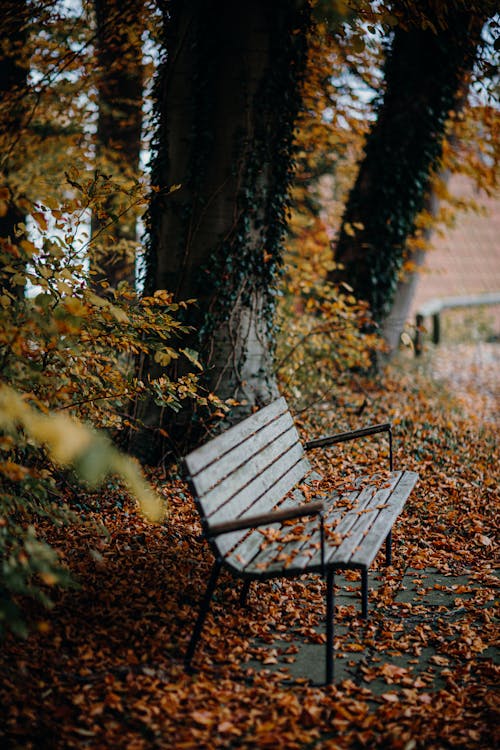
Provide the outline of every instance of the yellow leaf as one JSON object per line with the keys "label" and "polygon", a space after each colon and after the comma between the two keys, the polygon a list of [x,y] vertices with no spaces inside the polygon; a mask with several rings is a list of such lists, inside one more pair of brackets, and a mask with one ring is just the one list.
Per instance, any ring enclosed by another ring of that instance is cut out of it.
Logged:
{"label": "yellow leaf", "polygon": [[31,257],[37,253],[38,251],[37,247],[35,246],[33,242],[29,241],[30,240],[23,239],[20,243],[21,248],[27,255]]}
{"label": "yellow leaf", "polygon": [[109,309],[112,315],[118,322],[125,323],[129,323],[130,320],[127,314],[123,309],[109,303]]}
{"label": "yellow leaf", "polygon": [[156,351],[154,357],[154,361],[164,367],[168,366],[172,358],[171,357],[168,353],[160,351]]}
{"label": "yellow leaf", "polygon": [[11,285],[24,286],[26,282],[26,277],[21,274],[17,273],[12,276],[11,280]]}
{"label": "yellow leaf", "polygon": [[41,572],[40,576],[43,582],[48,585],[55,585],[57,582],[57,578],[54,574],[47,572]]}
{"label": "yellow leaf", "polygon": [[188,348],[180,349],[180,352],[186,356],[198,369],[203,370],[203,367],[199,361],[197,352]]}
{"label": "yellow leaf", "polygon": [[66,283],[62,281],[57,281],[56,285],[58,290],[61,294],[65,294],[68,295],[72,294],[72,287]]}
{"label": "yellow leaf", "polygon": [[413,341],[409,334],[407,332],[403,332],[401,335],[401,341],[403,345],[413,349],[414,346]]}
{"label": "yellow leaf", "polygon": [[48,227],[48,226],[47,222],[43,213],[39,212],[33,212],[32,215],[33,218],[38,225],[41,230],[43,231],[47,231]]}

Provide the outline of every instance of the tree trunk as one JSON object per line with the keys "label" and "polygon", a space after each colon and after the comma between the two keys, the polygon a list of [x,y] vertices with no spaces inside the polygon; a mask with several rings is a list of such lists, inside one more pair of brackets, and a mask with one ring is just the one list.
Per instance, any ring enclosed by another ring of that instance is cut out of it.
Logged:
{"label": "tree trunk", "polygon": [[[144,0],[127,0],[126,4],[118,0],[94,0],[97,29],[97,57],[98,67],[97,84],[99,109],[96,138],[96,154],[98,166],[101,172],[113,179],[130,182],[138,177],[141,142],[143,90],[142,35],[144,28]],[[104,203],[100,212],[94,211],[92,219],[92,236],[100,240],[95,242],[96,249],[91,259],[92,283],[97,290],[102,290],[101,282],[105,282],[114,288],[120,281],[126,281],[133,286],[135,281],[135,250],[137,213],[132,209],[122,216],[118,216],[109,229],[104,228],[117,212],[116,197],[112,195]]]}
{"label": "tree trunk", "polygon": [[[387,351],[383,359],[390,359],[397,349],[416,293],[420,277],[419,269],[425,264],[426,250],[418,248],[411,251],[410,259],[416,270],[406,273],[404,278],[399,278],[397,284],[392,306],[382,325],[382,334],[387,346]],[[440,201],[432,190],[426,200],[425,208],[433,217],[437,216]],[[432,237],[433,231],[431,226],[423,232],[423,238],[427,244]]]}
{"label": "tree trunk", "polygon": [[[305,63],[305,28],[308,21],[307,4],[285,0],[234,3],[230,0],[171,0],[165,13],[167,58],[161,68],[157,92],[159,123],[152,180],[159,191],[153,193],[149,215],[150,235],[146,290],[168,289],[179,299],[197,298],[197,305],[188,320],[197,330],[189,344],[200,351],[206,367],[206,386],[220,397],[246,402],[238,414],[269,402],[278,394],[272,370],[272,330],[276,278],[281,264],[281,242],[285,227],[292,158],[293,130],[300,102],[299,82]],[[174,442],[188,411],[169,422],[168,429]],[[159,423],[158,409],[149,403],[144,419],[150,425]],[[166,194],[172,185],[181,185],[171,196]]]}
{"label": "tree trunk", "polygon": [[[425,244],[424,248],[415,248],[408,250],[409,258],[414,268],[404,274],[403,278],[398,277],[397,285],[392,306],[382,325],[382,334],[387,346],[387,350],[383,359],[390,360],[397,350],[401,339],[418,286],[421,276],[420,270],[425,264],[427,250],[435,230],[435,224],[432,220],[439,216],[440,200],[432,184],[425,198],[423,207],[432,221],[421,234]],[[469,81],[463,79],[459,94],[456,98],[454,107],[455,113],[461,112],[467,105]],[[443,184],[447,184],[450,178],[450,171],[442,166],[438,175],[438,180]],[[454,149],[458,146],[456,137],[447,135],[448,144]]]}
{"label": "tree trunk", "polygon": [[[464,77],[473,64],[484,20],[473,13],[449,11],[444,29],[435,18],[436,33],[427,28],[397,28],[385,65],[385,92],[378,109],[377,118],[367,140],[364,158],[345,210],[341,232],[336,246],[335,260],[344,266],[331,275],[334,280],[348,281],[357,296],[369,302],[375,322],[382,322],[391,310],[404,257],[406,240],[415,231],[415,220],[424,205],[431,171],[439,161],[447,116],[456,103]],[[427,15],[432,18],[428,8]]]}

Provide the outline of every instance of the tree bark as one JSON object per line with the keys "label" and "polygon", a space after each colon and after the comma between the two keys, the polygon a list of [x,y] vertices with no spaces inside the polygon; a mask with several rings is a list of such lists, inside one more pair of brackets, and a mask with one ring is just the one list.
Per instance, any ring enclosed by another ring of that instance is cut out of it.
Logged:
{"label": "tree bark", "polygon": [[[97,63],[98,117],[96,139],[96,162],[101,172],[113,179],[131,181],[138,178],[141,143],[143,88],[142,36],[145,26],[143,0],[94,0],[94,5],[97,29]],[[126,281],[133,287],[135,282],[135,251],[137,213],[133,209],[116,219],[109,229],[104,229],[115,212],[116,197],[110,196],[99,211],[94,211],[92,218],[92,236],[101,238],[91,259],[92,283],[97,290],[102,291],[102,281],[114,288],[121,281]]]}
{"label": "tree bark", "polygon": [[[276,279],[281,265],[281,242],[286,222],[288,191],[292,165],[293,129],[300,101],[299,82],[305,62],[305,28],[309,18],[306,3],[283,0],[235,3],[231,0],[171,0],[165,8],[167,58],[161,68],[157,96],[159,124],[152,180],[158,191],[153,193],[149,215],[150,243],[147,268],[146,291],[165,289],[174,292],[177,298],[198,300],[188,321],[197,329],[190,344],[201,352],[206,368],[206,386],[220,397],[245,402],[237,415],[269,402],[278,394],[272,370],[272,325]],[[170,420],[168,429],[174,441],[188,412]],[[158,409],[149,403],[144,419],[150,425],[159,423]],[[181,185],[174,193],[166,194],[171,185]]]}
{"label": "tree bark", "polygon": [[[387,351],[383,359],[390,359],[399,346],[401,335],[404,329],[419,282],[419,269],[425,264],[426,250],[419,248],[412,251],[410,259],[416,270],[406,273],[404,278],[399,278],[390,311],[383,321],[382,326],[382,334],[387,346]],[[439,200],[432,190],[427,198],[425,207],[431,216],[436,216],[439,208]],[[432,227],[424,231],[423,236],[426,243],[430,241],[433,233]]]}
{"label": "tree bark", "polygon": [[[423,207],[429,184],[431,170],[439,163],[446,120],[450,109],[454,108],[465,76],[472,67],[485,18],[455,9],[449,12],[444,29],[435,18],[436,32],[418,27],[397,28],[385,65],[385,91],[377,113],[377,118],[367,138],[365,153],[354,187],[349,197],[335,251],[335,261],[343,266],[331,274],[332,280],[349,282],[357,296],[369,302],[375,322],[381,323],[390,312],[396,291],[407,239],[415,231],[415,219]],[[432,3],[428,4],[427,14],[432,18]]]}

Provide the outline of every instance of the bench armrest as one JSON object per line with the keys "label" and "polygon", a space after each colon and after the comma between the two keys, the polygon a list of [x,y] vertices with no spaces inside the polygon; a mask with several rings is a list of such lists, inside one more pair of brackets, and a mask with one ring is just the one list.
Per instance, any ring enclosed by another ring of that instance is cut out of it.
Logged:
{"label": "bench armrest", "polygon": [[306,442],[304,447],[307,450],[318,448],[324,448],[329,446],[363,437],[377,434],[383,432],[387,432],[389,436],[390,456],[389,455],[390,467],[391,472],[393,468],[392,433],[392,427],[391,423],[383,423],[356,430],[323,437]]}
{"label": "bench armrest", "polygon": [[311,516],[321,514],[324,509],[324,505],[322,501],[316,501],[269,513],[239,518],[229,521],[223,522],[207,528],[206,534],[210,538],[234,531],[244,530],[277,522],[298,518],[302,516]]}

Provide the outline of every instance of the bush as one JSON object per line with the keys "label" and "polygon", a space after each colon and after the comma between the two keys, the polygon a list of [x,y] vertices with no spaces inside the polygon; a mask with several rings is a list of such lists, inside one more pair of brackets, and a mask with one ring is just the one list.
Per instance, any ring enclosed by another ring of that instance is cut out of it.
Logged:
{"label": "bush", "polygon": [[[137,367],[141,357],[151,357],[163,365],[181,356],[198,365],[196,352],[176,347],[176,338],[188,330],[178,319],[179,310],[191,303],[174,301],[166,290],[141,299],[125,284],[114,290],[103,288],[102,295],[92,291],[88,271],[89,243],[85,230],[90,209],[109,197],[110,184],[96,174],[77,182],[74,174],[70,181],[72,196],[61,205],[36,204],[24,223],[13,227],[10,237],[0,238],[0,470],[0,552],[2,563],[0,574],[0,633],[8,627],[21,634],[27,632],[16,600],[19,595],[28,595],[49,606],[46,584],[70,585],[70,577],[52,549],[35,535],[35,522],[41,515],[58,525],[76,522],[78,516],[60,501],[58,486],[63,471],[69,468],[87,483],[101,482],[108,473],[118,473],[129,490],[136,495],[145,514],[157,521],[164,516],[163,502],[144,481],[138,464],[118,452],[108,436],[124,444],[129,433],[142,427],[132,416],[134,400],[152,393],[157,403],[168,409],[179,410],[186,398],[206,402],[200,395],[197,376],[193,372],[173,381],[166,376],[144,382]],[[10,197],[7,189],[0,190],[0,212],[7,213]],[[130,195],[130,202],[136,206],[141,193]]]}

